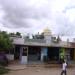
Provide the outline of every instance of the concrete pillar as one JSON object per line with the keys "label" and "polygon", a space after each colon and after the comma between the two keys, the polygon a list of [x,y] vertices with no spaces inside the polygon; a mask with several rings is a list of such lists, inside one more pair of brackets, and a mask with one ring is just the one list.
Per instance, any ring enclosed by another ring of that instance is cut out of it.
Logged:
{"label": "concrete pillar", "polygon": [[22,47],[20,51],[21,51],[20,57],[21,61],[21,64],[27,64],[28,60],[28,47]]}
{"label": "concrete pillar", "polygon": [[45,55],[46,56],[47,56],[48,48],[46,47],[42,47],[41,50],[41,61],[43,61]]}
{"label": "concrete pillar", "polygon": [[22,53],[23,51],[21,46],[20,49],[20,62],[22,58]]}

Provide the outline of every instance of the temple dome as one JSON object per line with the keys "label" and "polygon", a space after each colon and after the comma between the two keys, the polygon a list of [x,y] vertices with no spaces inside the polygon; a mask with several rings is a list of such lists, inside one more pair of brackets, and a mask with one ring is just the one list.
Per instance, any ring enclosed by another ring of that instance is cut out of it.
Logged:
{"label": "temple dome", "polygon": [[43,32],[45,35],[51,35],[52,34],[50,29],[48,27],[44,29]]}

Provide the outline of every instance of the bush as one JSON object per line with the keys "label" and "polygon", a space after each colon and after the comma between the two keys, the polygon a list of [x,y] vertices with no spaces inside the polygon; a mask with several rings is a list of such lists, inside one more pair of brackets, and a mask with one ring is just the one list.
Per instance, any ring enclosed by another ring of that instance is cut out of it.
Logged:
{"label": "bush", "polygon": [[0,67],[0,75],[2,75],[9,72],[9,69],[3,68],[5,67]]}

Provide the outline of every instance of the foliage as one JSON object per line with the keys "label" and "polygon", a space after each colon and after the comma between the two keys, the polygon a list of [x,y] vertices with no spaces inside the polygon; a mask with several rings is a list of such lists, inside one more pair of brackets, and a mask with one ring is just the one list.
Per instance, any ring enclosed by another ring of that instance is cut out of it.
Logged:
{"label": "foliage", "polygon": [[0,75],[2,75],[9,72],[9,69],[3,68],[5,67],[0,67]]}
{"label": "foliage", "polygon": [[16,35],[21,36],[21,33],[20,32],[16,32]]}
{"label": "foliage", "polygon": [[0,33],[0,50],[7,50],[13,47],[12,42],[12,41],[9,36],[10,35],[6,33],[8,32],[2,31]]}
{"label": "foliage", "polygon": [[63,48],[60,49],[60,55],[59,53],[60,57],[60,58],[64,58],[65,54],[65,49]]}
{"label": "foliage", "polygon": [[17,36],[22,37],[20,32],[15,32],[17,33],[11,33],[8,35],[15,37]]}

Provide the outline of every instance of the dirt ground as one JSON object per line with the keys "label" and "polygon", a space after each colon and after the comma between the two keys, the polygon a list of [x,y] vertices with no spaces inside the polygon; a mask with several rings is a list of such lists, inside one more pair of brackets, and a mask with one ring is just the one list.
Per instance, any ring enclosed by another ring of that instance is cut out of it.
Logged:
{"label": "dirt ground", "polygon": [[[61,71],[61,68],[51,68],[37,67],[28,67],[23,70],[10,71],[10,73],[4,75],[60,75]],[[67,71],[67,75],[75,75],[75,68],[68,68]]]}

